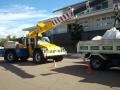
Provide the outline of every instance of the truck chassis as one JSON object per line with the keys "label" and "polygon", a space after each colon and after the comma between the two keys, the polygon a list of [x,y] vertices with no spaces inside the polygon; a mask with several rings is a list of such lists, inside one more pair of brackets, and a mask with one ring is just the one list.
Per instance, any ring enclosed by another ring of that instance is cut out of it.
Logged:
{"label": "truck chassis", "polygon": [[86,58],[90,59],[90,64],[92,68],[93,69],[98,70],[108,68],[114,66],[120,66],[120,59],[119,61],[120,57],[120,40],[94,40],[92,41],[82,41],[78,42],[77,47],[77,52],[80,53],[84,54],[84,58]]}

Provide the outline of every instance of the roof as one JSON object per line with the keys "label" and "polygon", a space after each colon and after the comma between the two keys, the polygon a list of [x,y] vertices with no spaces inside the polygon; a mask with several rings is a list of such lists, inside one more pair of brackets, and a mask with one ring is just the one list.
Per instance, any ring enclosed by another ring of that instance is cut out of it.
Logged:
{"label": "roof", "polygon": [[24,28],[23,31],[31,31],[37,29],[37,27],[35,26],[32,27]]}
{"label": "roof", "polygon": [[88,1],[84,1],[79,3],[78,3],[67,6],[57,10],[53,11],[54,12],[58,12],[68,9],[69,7],[73,8],[78,7],[87,2]]}
{"label": "roof", "polygon": [[[23,31],[31,31],[37,29],[37,27],[35,26],[30,26],[32,27],[24,28]],[[49,21],[53,19],[54,18],[48,18],[50,19],[46,19],[38,22],[39,23],[44,23]]]}

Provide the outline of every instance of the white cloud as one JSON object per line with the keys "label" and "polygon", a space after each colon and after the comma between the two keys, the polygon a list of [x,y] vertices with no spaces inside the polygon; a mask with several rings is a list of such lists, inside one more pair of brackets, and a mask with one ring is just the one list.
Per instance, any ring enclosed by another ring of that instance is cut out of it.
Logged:
{"label": "white cloud", "polygon": [[24,5],[14,5],[8,8],[6,8],[0,9],[0,22],[1,20],[0,25],[0,36],[6,37],[6,36],[10,34],[10,35],[21,36],[25,35],[26,33],[22,31],[22,29],[33,26],[38,22],[42,20],[58,16],[59,15],[56,15],[49,13],[45,10],[39,10],[33,7],[28,6]]}
{"label": "white cloud", "polygon": [[13,21],[27,19],[36,18],[41,17],[39,18],[44,17],[42,18],[46,17],[46,14],[40,13],[36,14],[38,13],[30,12],[26,12],[28,13],[12,13],[0,14],[0,21]]}
{"label": "white cloud", "polygon": [[0,38],[4,38],[8,35],[5,30],[7,29],[4,27],[0,27]]}
{"label": "white cloud", "polygon": [[13,20],[13,21],[16,20],[28,19],[33,18],[46,18],[49,17],[47,18],[53,17],[58,15],[54,15],[49,13],[45,10],[38,10],[33,7],[23,5],[19,6],[20,5],[15,5],[10,8],[8,9],[0,9],[0,20],[10,21]]}
{"label": "white cloud", "polygon": [[[25,35],[29,32],[23,31],[21,30],[25,28],[32,26],[29,24],[23,24],[23,25],[16,27],[18,28],[15,27],[8,30],[8,28],[2,27],[0,27],[0,35],[1,37],[0,38],[4,38],[8,36],[9,35],[18,37],[27,36]],[[6,30],[7,30],[7,31],[6,32]]]}

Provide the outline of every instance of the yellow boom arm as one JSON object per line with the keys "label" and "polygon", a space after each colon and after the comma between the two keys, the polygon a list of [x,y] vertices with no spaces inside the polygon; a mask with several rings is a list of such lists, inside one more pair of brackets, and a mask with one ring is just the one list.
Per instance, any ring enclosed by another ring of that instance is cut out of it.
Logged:
{"label": "yellow boom arm", "polygon": [[46,32],[55,28],[53,24],[52,25],[52,21],[49,21],[45,23],[39,23],[35,26],[37,26],[36,30],[34,30],[30,32],[29,32],[28,36],[31,37],[36,37],[36,32],[38,32],[38,36],[41,37],[42,37],[42,33]]}
{"label": "yellow boom arm", "polygon": [[54,27],[51,21],[49,21],[45,23],[38,23],[37,25],[38,29],[38,33],[42,33],[41,34],[50,30],[54,29]]}

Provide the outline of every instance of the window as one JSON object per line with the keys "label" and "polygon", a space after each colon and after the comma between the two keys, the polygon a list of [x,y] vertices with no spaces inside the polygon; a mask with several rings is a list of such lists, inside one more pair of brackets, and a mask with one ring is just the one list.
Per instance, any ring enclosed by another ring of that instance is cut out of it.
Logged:
{"label": "window", "polygon": [[118,3],[120,3],[120,0],[113,0],[113,4]]}
{"label": "window", "polygon": [[53,34],[67,33],[65,32],[67,32],[67,25],[61,25],[57,27],[56,27],[54,31],[53,30]]}
{"label": "window", "polygon": [[107,22],[107,25],[112,25],[112,22]]}
{"label": "window", "polygon": [[105,17],[103,18],[102,19],[102,20],[106,20],[106,17]]}
{"label": "window", "polygon": [[97,7],[95,7],[97,11],[98,10],[108,8],[108,0],[106,0],[102,3],[95,6]]}
{"label": "window", "polygon": [[115,16],[111,16],[111,19],[115,19]]}
{"label": "window", "polygon": [[51,31],[46,32],[46,36],[49,36],[53,34],[52,31],[54,30],[49,30]]}
{"label": "window", "polygon": [[72,24],[68,24],[68,32],[71,32],[69,33],[74,32],[72,33],[83,30],[84,27],[83,24],[79,24],[71,23]]}
{"label": "window", "polygon": [[96,8],[96,10],[100,10],[101,9],[101,5],[97,5]]}
{"label": "window", "polygon": [[100,17],[99,19],[96,19],[96,21],[100,21]]}
{"label": "window", "polygon": [[102,9],[108,8],[108,1],[106,1],[102,3]]}
{"label": "window", "polygon": [[89,28],[89,23],[86,21],[81,25],[85,28]]}
{"label": "window", "polygon": [[109,18],[111,17],[107,17],[107,20],[111,19]]}
{"label": "window", "polygon": [[88,23],[88,21],[83,22],[86,23]]}

